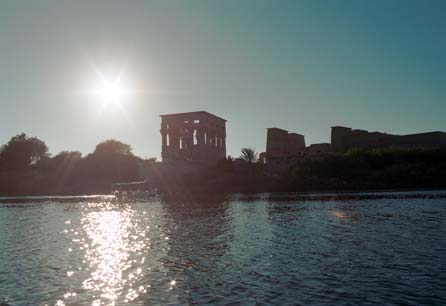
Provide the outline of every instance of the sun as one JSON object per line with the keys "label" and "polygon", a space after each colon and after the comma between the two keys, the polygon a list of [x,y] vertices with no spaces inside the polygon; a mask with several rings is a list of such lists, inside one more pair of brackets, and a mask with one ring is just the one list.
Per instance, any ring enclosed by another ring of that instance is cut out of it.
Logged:
{"label": "sun", "polygon": [[110,103],[120,103],[126,94],[127,92],[126,88],[124,87],[122,83],[118,80],[111,81],[106,79],[103,79],[96,92],[97,95],[103,103],[109,104]]}
{"label": "sun", "polygon": [[130,97],[136,92],[130,87],[129,78],[125,73],[125,69],[110,71],[101,71],[96,65],[92,65],[92,70],[94,73],[93,77],[86,88],[87,89],[82,91],[89,96],[89,101],[92,102],[92,105],[96,105],[101,113],[105,111],[112,111],[119,110],[123,111],[127,107],[126,103],[130,102]]}

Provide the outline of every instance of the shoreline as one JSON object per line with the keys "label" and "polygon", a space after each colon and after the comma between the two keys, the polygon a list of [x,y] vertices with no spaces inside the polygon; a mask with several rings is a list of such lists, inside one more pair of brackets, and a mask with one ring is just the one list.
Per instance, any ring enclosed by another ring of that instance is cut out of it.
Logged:
{"label": "shoreline", "polygon": [[[236,197],[241,196],[258,196],[281,197],[281,196],[292,197],[298,200],[307,200],[311,201],[322,200],[375,199],[414,198],[446,198],[446,188],[412,188],[410,189],[388,189],[366,190],[332,191],[322,191],[300,192],[295,191],[285,192],[247,192],[245,193],[239,192],[219,193],[218,196]],[[28,196],[0,196],[0,205],[11,201],[16,203],[32,201],[44,202],[45,201],[59,200],[67,202],[78,200],[109,200],[116,199],[115,195],[105,194],[96,194],[92,195],[50,195]],[[214,197],[218,195],[200,195],[192,193],[191,196],[197,196],[197,198],[205,198]],[[165,196],[170,198],[175,196],[159,193],[158,196]],[[141,200],[143,201],[154,197],[152,197]]]}

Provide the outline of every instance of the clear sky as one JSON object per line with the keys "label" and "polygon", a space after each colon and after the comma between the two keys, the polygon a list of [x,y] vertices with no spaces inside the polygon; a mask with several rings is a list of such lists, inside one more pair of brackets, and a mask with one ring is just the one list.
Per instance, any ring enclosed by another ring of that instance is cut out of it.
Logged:
{"label": "clear sky", "polygon": [[[330,127],[336,125],[401,134],[446,129],[446,1],[343,0],[339,1],[264,1],[258,0],[192,1],[58,1],[1,0],[0,6],[0,143],[5,143],[14,135],[22,131],[45,140],[52,154],[65,150],[78,150],[85,154],[92,152],[96,144],[105,139],[114,138],[132,145],[135,153],[143,157],[160,156],[159,114],[205,110],[227,119],[227,153],[238,156],[241,147],[248,146],[265,151],[266,128],[275,126],[306,135],[306,143],[330,142]],[[119,108],[116,104],[103,105],[98,96],[90,94],[99,84],[98,75],[114,78],[121,74],[125,89],[133,92],[122,97]]]}

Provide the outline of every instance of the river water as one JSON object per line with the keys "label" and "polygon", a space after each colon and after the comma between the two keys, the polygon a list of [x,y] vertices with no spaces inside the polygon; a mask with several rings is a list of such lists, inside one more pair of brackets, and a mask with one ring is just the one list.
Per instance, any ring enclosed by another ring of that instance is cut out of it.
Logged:
{"label": "river water", "polygon": [[240,195],[202,199],[183,198],[174,200],[155,197],[147,201],[117,202],[107,198],[0,199],[0,296],[10,305],[192,305],[200,304],[221,305],[446,305],[446,198],[434,196],[442,192],[426,193],[419,197],[407,198],[405,193],[374,195],[358,194],[343,197],[309,197],[293,194],[272,195],[268,194]]}

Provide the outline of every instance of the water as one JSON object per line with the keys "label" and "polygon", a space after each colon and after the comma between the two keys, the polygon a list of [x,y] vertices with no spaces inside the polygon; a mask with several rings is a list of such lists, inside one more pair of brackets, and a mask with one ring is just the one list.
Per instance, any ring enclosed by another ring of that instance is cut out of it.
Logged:
{"label": "water", "polygon": [[1,200],[0,207],[0,296],[6,298],[10,305],[183,305],[206,304],[251,305],[446,305],[446,198],[406,198],[391,193],[374,199],[368,199],[367,195],[322,199],[307,198],[291,194],[278,195],[258,194],[195,200],[171,200],[156,198],[146,202],[114,203],[107,199],[82,198],[29,199],[25,201]]}

